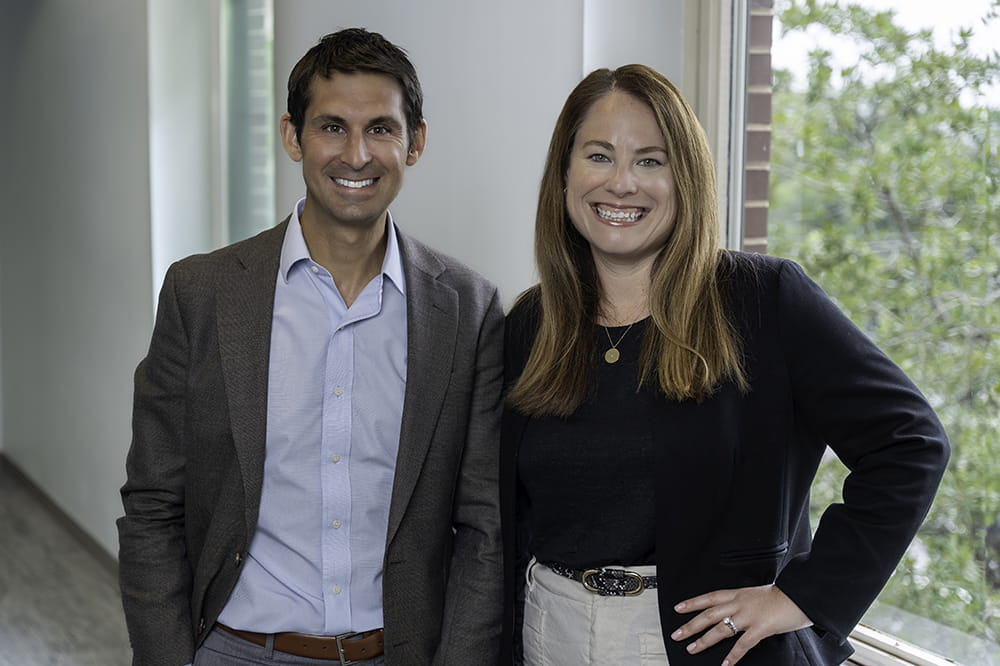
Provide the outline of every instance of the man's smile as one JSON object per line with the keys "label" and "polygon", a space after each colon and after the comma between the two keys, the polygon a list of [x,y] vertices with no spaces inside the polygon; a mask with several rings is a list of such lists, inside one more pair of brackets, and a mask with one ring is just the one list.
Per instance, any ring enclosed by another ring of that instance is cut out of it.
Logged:
{"label": "man's smile", "polygon": [[361,189],[372,185],[377,182],[378,178],[370,178],[362,180],[356,180],[334,177],[331,179],[337,184],[341,186],[353,189]]}

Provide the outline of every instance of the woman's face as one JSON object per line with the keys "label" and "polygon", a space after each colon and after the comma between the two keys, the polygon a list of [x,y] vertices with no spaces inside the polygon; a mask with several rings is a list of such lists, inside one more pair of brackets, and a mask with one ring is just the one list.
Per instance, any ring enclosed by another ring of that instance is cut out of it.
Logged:
{"label": "woman's face", "polygon": [[574,140],[567,172],[566,206],[573,225],[589,243],[596,262],[600,265],[628,270],[653,260],[670,237],[676,215],[676,193],[671,169],[667,161],[666,145],[651,109],[635,97],[614,90],[596,102],[586,114]]}

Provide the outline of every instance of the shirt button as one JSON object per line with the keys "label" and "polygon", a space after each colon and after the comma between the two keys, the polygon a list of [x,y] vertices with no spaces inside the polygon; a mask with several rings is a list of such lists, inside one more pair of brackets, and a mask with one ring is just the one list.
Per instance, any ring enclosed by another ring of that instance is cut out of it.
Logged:
{"label": "shirt button", "polygon": [[336,396],[342,396],[344,392],[344,389],[340,387],[336,387],[333,391]]}
{"label": "shirt button", "polygon": [[313,265],[312,267],[311,265],[311,269],[314,273],[318,273],[319,272],[319,268],[317,266]]}
{"label": "shirt button", "polygon": [[338,529],[342,526],[342,522],[339,520],[334,520],[332,523],[333,528]]}
{"label": "shirt button", "polygon": [[333,593],[339,595],[342,591],[342,589],[340,585],[335,585],[332,589]]}
{"label": "shirt button", "polygon": [[341,457],[339,454],[335,454],[331,456],[331,461],[334,463],[338,463],[341,461]]}

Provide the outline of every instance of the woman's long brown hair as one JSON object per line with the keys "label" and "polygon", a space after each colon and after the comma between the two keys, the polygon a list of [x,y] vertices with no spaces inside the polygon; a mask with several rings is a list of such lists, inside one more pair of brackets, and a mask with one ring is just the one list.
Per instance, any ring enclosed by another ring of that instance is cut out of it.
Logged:
{"label": "woman's long brown hair", "polygon": [[586,397],[598,352],[594,329],[601,307],[601,291],[590,247],[569,219],[565,203],[566,172],[575,137],[584,117],[596,101],[616,90],[631,95],[651,108],[666,142],[668,162],[675,182],[677,209],[673,232],[653,264],[649,294],[651,325],[646,327],[637,389],[646,381],[656,381],[665,397],[676,400],[704,400],[726,379],[732,380],[744,391],[748,387],[742,368],[740,342],[727,314],[718,271],[730,258],[718,245],[718,208],[715,171],[705,135],[695,115],[676,87],[664,76],[644,65],[626,65],[615,70],[597,69],[580,82],[567,99],[553,131],[542,179],[536,216],[535,257],[541,282],[518,299],[540,302],[539,327],[527,364],[508,397],[509,406],[526,414],[568,416],[574,412]]}

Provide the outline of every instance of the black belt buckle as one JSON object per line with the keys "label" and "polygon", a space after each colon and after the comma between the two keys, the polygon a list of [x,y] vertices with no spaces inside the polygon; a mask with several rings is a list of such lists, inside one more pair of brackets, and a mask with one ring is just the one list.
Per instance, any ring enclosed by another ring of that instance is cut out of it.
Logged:
{"label": "black belt buckle", "polygon": [[623,569],[601,568],[599,569],[589,569],[584,571],[581,577],[581,583],[587,590],[603,596],[635,596],[641,594],[645,588],[643,577],[635,572]]}

